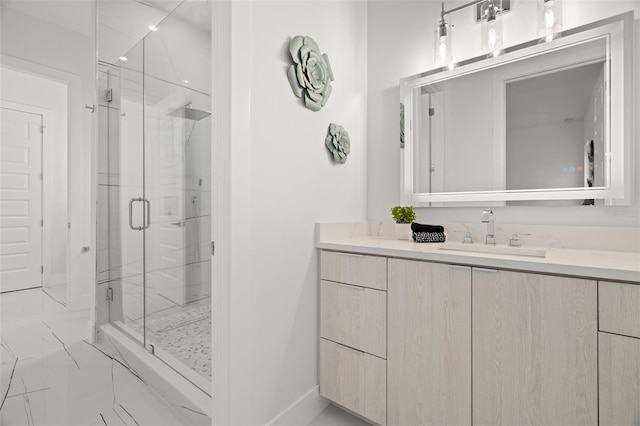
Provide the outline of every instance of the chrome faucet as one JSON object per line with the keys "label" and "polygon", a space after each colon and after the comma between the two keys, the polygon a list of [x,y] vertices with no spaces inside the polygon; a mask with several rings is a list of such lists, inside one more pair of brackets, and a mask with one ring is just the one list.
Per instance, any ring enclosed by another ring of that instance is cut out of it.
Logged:
{"label": "chrome faucet", "polygon": [[485,240],[485,244],[491,244],[495,245],[494,222],[494,215],[492,210],[484,210],[482,213],[481,223],[487,223],[487,232]]}

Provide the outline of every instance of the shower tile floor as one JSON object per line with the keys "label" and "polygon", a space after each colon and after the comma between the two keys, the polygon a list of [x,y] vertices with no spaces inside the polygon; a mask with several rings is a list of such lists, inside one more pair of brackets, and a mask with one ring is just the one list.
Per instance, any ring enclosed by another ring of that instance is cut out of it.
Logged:
{"label": "shower tile floor", "polygon": [[70,312],[61,299],[55,299],[40,289],[32,289],[0,295],[0,399],[0,425],[88,425],[183,425],[180,410],[197,411],[192,407],[176,406],[161,400],[149,386],[128,366],[127,362],[121,355],[110,352],[106,347],[91,343],[87,338],[88,331],[89,311]]}
{"label": "shower tile floor", "polygon": [[[146,324],[147,328],[147,337],[156,347],[161,348],[182,363],[198,373],[211,382],[211,364],[211,298],[207,297],[182,305],[173,302],[150,289],[145,296],[155,302],[146,308],[149,312]],[[143,303],[143,293],[139,290],[140,286],[124,282],[123,287],[125,304],[124,323],[141,337],[143,333],[143,319],[140,315],[136,315]],[[158,301],[165,301],[166,305],[159,305]]]}

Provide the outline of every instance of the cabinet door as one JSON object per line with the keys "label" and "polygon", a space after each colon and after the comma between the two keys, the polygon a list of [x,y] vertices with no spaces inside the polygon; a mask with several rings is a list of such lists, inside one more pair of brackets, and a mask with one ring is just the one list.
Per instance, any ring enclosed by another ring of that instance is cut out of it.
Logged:
{"label": "cabinet door", "polygon": [[320,336],[325,338],[386,359],[387,337],[386,333],[387,303],[386,292],[367,288],[354,286],[322,280],[320,291]]}
{"label": "cabinet door", "polygon": [[601,331],[603,331],[640,338],[640,285],[627,283],[600,281],[598,290],[599,302],[599,326]]}
{"label": "cabinet door", "polygon": [[597,289],[595,281],[572,278],[513,272],[474,269],[472,274],[473,292],[473,423],[479,425],[597,424]]}
{"label": "cabinet door", "polygon": [[358,254],[328,251],[324,250],[321,253],[321,267],[320,271],[321,279],[326,280],[376,289],[383,290],[387,290],[387,259],[383,257]]}
{"label": "cabinet door", "polygon": [[324,397],[345,408],[379,425],[386,425],[386,362],[382,359],[366,353],[320,338],[320,394]]}
{"label": "cabinet door", "polygon": [[471,425],[471,269],[467,267],[456,267],[433,263],[395,259],[389,259],[388,308],[388,404],[388,425]]}
{"label": "cabinet door", "polygon": [[640,425],[640,339],[632,338],[604,333],[600,333],[599,341],[600,389],[600,425]]}

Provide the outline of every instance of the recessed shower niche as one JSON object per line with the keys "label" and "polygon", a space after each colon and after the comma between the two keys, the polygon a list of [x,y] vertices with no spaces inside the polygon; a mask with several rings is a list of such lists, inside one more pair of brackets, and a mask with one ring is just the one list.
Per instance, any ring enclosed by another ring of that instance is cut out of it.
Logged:
{"label": "recessed shower niche", "polygon": [[[99,54],[98,233],[98,274],[97,305],[100,318],[100,306],[107,299],[108,320],[209,395],[211,386],[211,117],[211,71],[211,6],[209,2],[158,2],[152,6],[138,2],[118,2],[102,1],[99,5]],[[130,19],[109,21],[112,7],[119,7],[117,16],[123,17],[122,6],[131,3]],[[112,43],[102,46],[100,39],[122,42],[117,46]]]}

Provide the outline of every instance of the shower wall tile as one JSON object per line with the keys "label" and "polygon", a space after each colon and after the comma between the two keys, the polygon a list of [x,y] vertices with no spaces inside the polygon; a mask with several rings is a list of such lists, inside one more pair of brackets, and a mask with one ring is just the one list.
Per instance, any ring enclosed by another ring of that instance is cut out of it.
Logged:
{"label": "shower wall tile", "polygon": [[129,279],[131,278],[124,278],[121,280],[122,308],[122,314],[125,322],[138,321],[142,319],[144,315],[144,294],[142,284],[142,278],[140,275],[140,281]]}
{"label": "shower wall tile", "polygon": [[187,264],[186,279],[186,301],[187,303],[195,301],[211,295],[211,261],[210,260],[188,265]]}

